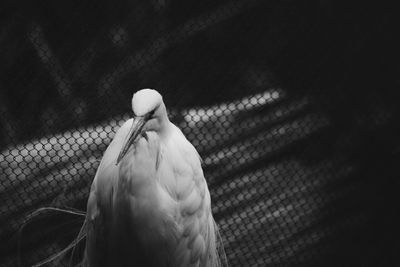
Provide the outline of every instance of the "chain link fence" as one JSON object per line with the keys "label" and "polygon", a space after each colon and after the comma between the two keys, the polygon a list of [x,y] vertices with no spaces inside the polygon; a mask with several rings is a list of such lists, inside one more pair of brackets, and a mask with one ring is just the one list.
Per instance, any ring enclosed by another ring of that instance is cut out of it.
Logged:
{"label": "chain link fence", "polygon": [[[90,186],[103,153],[117,130],[130,116],[130,101],[133,93],[142,88],[155,88],[163,95],[170,117],[197,149],[204,160],[203,168],[211,193],[214,215],[220,228],[230,266],[398,266],[400,208],[398,171],[400,147],[398,126],[399,111],[396,91],[399,85],[395,13],[388,7],[335,3],[331,0],[300,3],[296,1],[120,1],[116,3],[86,0],[79,3],[64,1],[0,3],[0,266],[30,266],[62,250],[78,235],[85,217],[39,209],[46,206],[85,211]],[[82,256],[82,243],[71,258],[70,252],[46,265],[51,266],[67,266],[69,262],[78,263]]]}

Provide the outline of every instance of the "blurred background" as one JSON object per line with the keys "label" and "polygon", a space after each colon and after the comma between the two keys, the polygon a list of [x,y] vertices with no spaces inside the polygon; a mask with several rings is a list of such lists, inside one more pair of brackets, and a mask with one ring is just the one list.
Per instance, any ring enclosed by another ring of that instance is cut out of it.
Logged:
{"label": "blurred background", "polygon": [[[131,96],[140,88],[155,88],[163,95],[172,121],[177,124],[198,150],[204,161],[203,169],[211,192],[215,217],[220,226],[230,266],[400,266],[399,249],[400,228],[399,133],[399,52],[397,11],[393,7],[366,3],[358,4],[327,0],[313,1],[207,0],[199,1],[187,0],[55,1],[3,1],[0,5],[0,266],[32,265],[59,251],[76,238],[84,217],[47,211],[31,214],[39,208],[51,206],[85,211],[89,188],[104,151],[117,130],[131,115]],[[46,266],[65,266],[70,258],[68,254]],[[80,245],[72,262],[79,262],[82,250]]]}

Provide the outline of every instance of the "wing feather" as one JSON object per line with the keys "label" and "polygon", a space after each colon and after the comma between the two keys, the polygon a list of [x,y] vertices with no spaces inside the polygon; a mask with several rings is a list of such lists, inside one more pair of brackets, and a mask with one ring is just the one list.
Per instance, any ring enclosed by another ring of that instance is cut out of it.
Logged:
{"label": "wing feather", "polygon": [[121,140],[125,139],[129,129],[129,125],[132,125],[132,120],[128,120],[117,132],[113,140],[107,148],[101,161],[92,184],[87,204],[86,225],[86,241],[85,258],[84,262],[91,267],[96,267],[107,266],[108,262],[109,249],[108,246],[110,243],[108,239],[109,234],[112,205],[114,194],[114,182],[117,180],[118,170],[115,164],[117,156],[122,144]]}
{"label": "wing feather", "polygon": [[107,261],[107,244],[110,243],[106,241],[107,235],[107,227],[103,212],[101,212],[93,186],[89,197],[87,210],[86,223],[86,241],[85,260],[86,264],[91,267],[95,267],[106,266]]}
{"label": "wing feather", "polygon": [[[221,259],[225,257],[223,250],[220,236],[211,212],[211,202],[209,190],[201,166],[201,158],[193,146],[192,146],[178,129],[179,133],[176,141],[174,148],[180,147],[180,155],[174,155],[168,158],[178,159],[178,162],[173,163],[176,182],[176,195],[178,196],[179,210],[179,215],[182,227],[181,237],[180,243],[176,250],[177,259],[186,261],[176,261],[176,266],[218,267],[223,266]],[[172,149],[168,149],[168,151],[177,151]]]}

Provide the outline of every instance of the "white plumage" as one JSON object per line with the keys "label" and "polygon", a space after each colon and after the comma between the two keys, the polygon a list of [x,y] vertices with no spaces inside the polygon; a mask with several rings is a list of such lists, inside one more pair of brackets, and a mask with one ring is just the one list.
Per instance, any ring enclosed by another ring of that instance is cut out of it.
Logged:
{"label": "white plumage", "polygon": [[210,194],[202,171],[200,158],[196,150],[177,127],[169,121],[166,109],[161,96],[156,90],[144,89],[134,94],[132,101],[133,118],[124,123],[115,136],[105,153],[95,176],[88,201],[86,218],[87,236],[85,259],[86,264],[91,267],[104,266],[161,266],[185,267],[190,266],[207,267],[222,266],[221,262],[218,251],[222,251],[218,231],[211,212]]}

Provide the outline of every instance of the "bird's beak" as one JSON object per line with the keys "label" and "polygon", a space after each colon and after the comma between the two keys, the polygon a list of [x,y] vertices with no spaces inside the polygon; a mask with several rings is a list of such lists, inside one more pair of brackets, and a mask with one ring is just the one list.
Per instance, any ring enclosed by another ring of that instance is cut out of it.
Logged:
{"label": "bird's beak", "polygon": [[119,163],[127,153],[132,144],[134,144],[138,137],[142,132],[142,130],[146,122],[148,121],[149,117],[147,116],[137,116],[133,118],[133,122],[126,139],[118,156],[116,164],[118,165]]}

